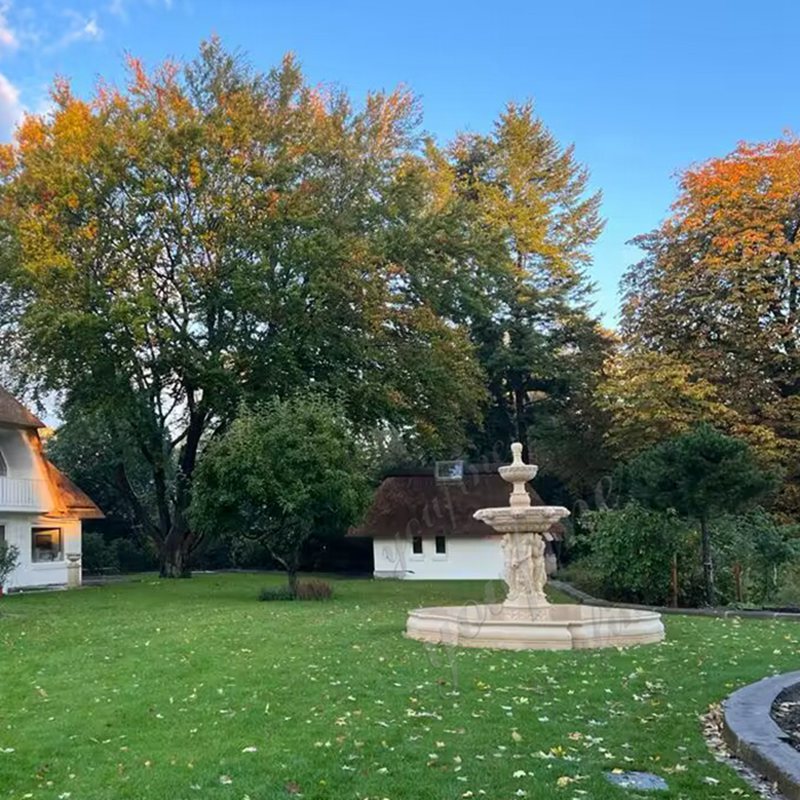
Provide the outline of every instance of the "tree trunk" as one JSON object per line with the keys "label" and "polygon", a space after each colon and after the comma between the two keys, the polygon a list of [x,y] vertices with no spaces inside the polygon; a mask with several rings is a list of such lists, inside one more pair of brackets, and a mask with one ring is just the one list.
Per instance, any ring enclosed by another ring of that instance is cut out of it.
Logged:
{"label": "tree trunk", "polygon": [[678,556],[677,551],[673,555],[671,566],[671,601],[672,607],[677,608],[678,604],[679,587],[678,580]]}
{"label": "tree trunk", "polygon": [[[161,577],[170,578],[190,578],[189,558],[194,538],[190,530],[186,517],[191,500],[191,481],[197,459],[198,448],[206,420],[206,409],[202,405],[191,411],[185,442],[179,457],[179,468],[176,480],[174,506],[170,512],[171,526],[161,549]],[[193,407],[193,388],[186,386],[187,395]]]}
{"label": "tree trunk", "polygon": [[284,556],[280,554],[272,547],[267,542],[267,547],[271,555],[277,562],[283,566],[287,573],[288,587],[293,597],[296,596],[298,577],[297,575],[300,562],[300,553],[302,542],[295,551]]}
{"label": "tree trunk", "polygon": [[705,517],[700,517],[701,543],[704,579],[706,595],[706,600],[709,606],[715,606],[716,598],[714,579],[713,560],[711,542],[711,534]]}
{"label": "tree trunk", "polygon": [[192,576],[189,569],[189,551],[190,537],[183,533],[173,530],[166,538],[160,550],[160,578],[183,578]]}
{"label": "tree trunk", "polygon": [[297,590],[297,572],[295,567],[287,567],[287,574],[289,589],[293,597],[296,596]]}
{"label": "tree trunk", "polygon": [[734,578],[735,594],[737,602],[743,602],[743,588],[742,575],[743,569],[740,563],[735,563],[732,569]]}
{"label": "tree trunk", "polygon": [[524,419],[525,415],[525,398],[523,388],[514,388],[515,423],[517,441],[523,445],[523,458],[529,457],[528,448],[527,433]]}

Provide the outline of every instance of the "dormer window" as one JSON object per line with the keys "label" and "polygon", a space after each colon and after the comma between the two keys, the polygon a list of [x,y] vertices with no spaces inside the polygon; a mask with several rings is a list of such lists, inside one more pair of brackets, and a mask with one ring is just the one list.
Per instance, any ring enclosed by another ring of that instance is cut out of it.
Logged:
{"label": "dormer window", "polygon": [[435,464],[435,478],[437,483],[458,482],[463,481],[464,468],[464,464],[463,460],[454,460],[450,461],[437,461]]}
{"label": "dormer window", "polygon": [[0,477],[6,477],[8,473],[7,464],[4,458],[2,451],[0,451]]}

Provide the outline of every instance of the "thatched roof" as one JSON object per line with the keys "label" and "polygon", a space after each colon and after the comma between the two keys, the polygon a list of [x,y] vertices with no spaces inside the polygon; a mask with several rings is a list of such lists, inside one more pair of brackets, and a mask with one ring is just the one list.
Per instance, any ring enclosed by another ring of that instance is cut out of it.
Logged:
{"label": "thatched roof", "polygon": [[10,426],[18,428],[22,428],[37,429],[46,427],[42,422],[22,405],[20,402],[4,389],[0,386],[0,425]]}
{"label": "thatched roof", "polygon": [[[484,538],[496,534],[486,523],[474,519],[473,514],[480,508],[508,506],[511,487],[498,474],[496,465],[478,467],[465,465],[463,481],[454,482],[438,482],[431,469],[387,476],[381,483],[362,524],[351,529],[348,536],[388,538],[439,534]],[[549,531],[558,539],[563,532],[563,527],[557,523]],[[536,492],[529,487],[533,505],[544,505]]]}
{"label": "thatched roof", "polygon": [[51,487],[56,495],[60,507],[54,513],[81,519],[102,519],[105,515],[90,497],[49,461],[45,460]]}

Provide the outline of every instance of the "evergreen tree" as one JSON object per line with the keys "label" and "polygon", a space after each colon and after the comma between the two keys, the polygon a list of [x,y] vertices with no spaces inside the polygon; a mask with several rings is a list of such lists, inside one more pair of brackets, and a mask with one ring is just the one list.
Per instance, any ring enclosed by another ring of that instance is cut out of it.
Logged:
{"label": "evergreen tree", "polygon": [[[595,382],[611,339],[589,312],[592,286],[585,272],[591,262],[591,248],[602,230],[599,193],[589,194],[589,172],[576,160],[573,147],[562,147],[528,104],[508,106],[489,135],[462,136],[450,147],[459,193],[476,207],[483,223],[499,237],[501,244],[500,264],[483,305],[478,305],[470,320],[472,336],[486,374],[491,400],[482,428],[473,435],[473,447],[479,454],[504,454],[514,439],[547,451],[549,460],[561,465],[561,474],[579,475],[577,483],[585,483],[604,468],[603,445],[603,414],[593,404]],[[584,456],[589,452],[599,457],[591,469],[567,450],[577,444]]]}
{"label": "evergreen tree", "polygon": [[746,442],[724,435],[709,425],[704,424],[687,433],[664,442],[640,454],[628,467],[626,471],[632,497],[650,507],[659,510],[672,509],[697,522],[700,528],[703,569],[707,602],[712,606],[716,600],[711,533],[711,523],[714,516],[735,512],[755,502],[774,486],[774,476],[761,468]]}

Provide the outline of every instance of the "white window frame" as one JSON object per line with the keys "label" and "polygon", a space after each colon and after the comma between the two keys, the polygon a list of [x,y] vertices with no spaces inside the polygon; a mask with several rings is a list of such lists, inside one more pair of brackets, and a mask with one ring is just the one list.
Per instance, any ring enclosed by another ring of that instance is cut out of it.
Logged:
{"label": "white window frame", "polygon": [[[433,558],[437,560],[447,560],[448,556],[448,544],[447,537],[443,531],[434,537],[434,549]],[[442,539],[444,544],[444,552],[438,552],[437,547],[437,540]]]}
{"label": "white window frame", "polygon": [[[420,534],[411,537],[410,542],[410,560],[423,561],[425,557],[424,537]],[[414,553],[414,540],[419,538],[420,544],[420,553]]]}
{"label": "white window frame", "polygon": [[2,450],[0,450],[0,477],[8,477],[8,465],[6,460],[3,454]]}

